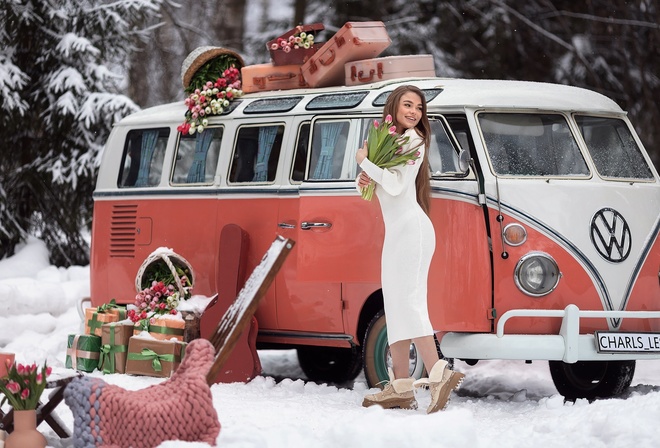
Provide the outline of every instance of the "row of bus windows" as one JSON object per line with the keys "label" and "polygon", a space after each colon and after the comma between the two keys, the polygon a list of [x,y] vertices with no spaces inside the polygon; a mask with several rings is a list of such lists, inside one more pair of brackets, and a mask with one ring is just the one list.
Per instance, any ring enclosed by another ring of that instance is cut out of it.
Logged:
{"label": "row of bus windows", "polygon": [[[355,156],[357,145],[347,145],[352,120],[360,133],[360,142],[366,138],[367,129],[373,119],[352,119],[322,120],[315,121],[310,143],[310,123],[303,123],[298,130],[295,155],[290,179],[294,182],[321,180],[354,180],[358,171]],[[283,142],[284,126],[277,123],[259,126],[244,126],[239,128],[227,179],[229,184],[266,183],[274,182]],[[133,130],[128,133],[118,180],[118,187],[151,187],[160,183],[165,157],[165,151],[170,130],[166,128]],[[171,185],[212,184],[216,175],[222,139],[224,132],[223,127],[208,128],[201,134],[180,136],[170,181]],[[440,120],[431,120],[433,137],[429,154],[432,171],[436,174],[444,172],[457,173],[458,152]],[[311,147],[311,156],[307,156]]]}
{"label": "row of bus windows", "polygon": [[[494,174],[498,175],[584,177],[590,176],[590,170],[565,117],[557,114],[480,113],[478,120]],[[353,180],[358,171],[355,161],[356,144],[347,144],[351,127],[359,131],[359,138],[350,137],[352,141],[363,142],[372,119],[366,118],[315,120],[310,138],[310,123],[302,124],[298,131],[295,155],[290,179],[294,182],[321,180]],[[597,171],[604,177],[631,179],[652,179],[653,175],[630,131],[623,120],[611,118],[576,116],[575,120]],[[244,126],[239,128],[227,180],[231,184],[268,183],[274,181],[282,148],[285,127],[279,123],[259,126]],[[120,187],[148,187],[160,184],[165,158],[165,151],[170,130],[166,128],[133,130],[128,133],[118,183]],[[212,184],[216,175],[224,127],[209,128],[200,134],[182,136],[179,141],[170,181],[172,185]],[[458,148],[449,136],[444,120],[434,117],[430,120],[432,135],[428,156],[433,176],[458,174]],[[468,148],[469,137],[452,123],[453,132],[463,148]]]}

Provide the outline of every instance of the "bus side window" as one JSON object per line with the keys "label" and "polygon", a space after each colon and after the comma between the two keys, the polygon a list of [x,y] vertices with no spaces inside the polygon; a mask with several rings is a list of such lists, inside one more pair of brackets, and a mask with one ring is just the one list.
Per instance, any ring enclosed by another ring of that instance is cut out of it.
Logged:
{"label": "bus side window", "polygon": [[312,150],[310,168],[307,178],[313,180],[329,180],[352,179],[354,175],[351,177],[344,165],[349,127],[349,121],[344,120],[340,121],[335,120],[333,121],[318,121],[314,124],[312,136]]}
{"label": "bus side window", "polygon": [[436,176],[446,174],[450,174],[454,175],[460,172],[458,165],[458,154],[441,120],[435,119],[429,120],[431,128],[431,138],[429,152],[429,161],[432,174]]}
{"label": "bus side window", "polygon": [[127,133],[118,180],[118,188],[141,187],[151,187],[159,184],[162,172],[165,151],[169,135],[169,128],[159,128],[157,129],[146,129],[132,130]]}
{"label": "bus side window", "polygon": [[233,183],[274,182],[284,133],[284,125],[269,125],[267,126],[247,126],[240,129],[238,134],[230,171],[229,181]]}
{"label": "bus side window", "polygon": [[176,156],[174,166],[171,183],[177,184],[205,183],[209,184],[213,182],[217,165],[223,132],[223,127],[217,127],[215,128],[207,128],[201,133],[196,133],[192,135],[181,135],[176,152]]}
{"label": "bus side window", "polygon": [[309,139],[310,124],[307,122],[300,125],[296,143],[296,149],[293,168],[291,176],[291,180],[295,182],[302,182],[304,179],[307,162],[307,154]]}

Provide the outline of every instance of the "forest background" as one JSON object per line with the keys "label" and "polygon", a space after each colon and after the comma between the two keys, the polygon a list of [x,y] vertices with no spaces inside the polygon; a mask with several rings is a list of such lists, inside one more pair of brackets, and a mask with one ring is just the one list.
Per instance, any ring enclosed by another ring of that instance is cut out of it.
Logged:
{"label": "forest background", "polygon": [[194,49],[205,44],[236,49],[248,65],[270,61],[265,43],[298,24],[322,22],[326,30],[316,39],[323,42],[348,21],[383,20],[393,43],[382,55],[433,54],[437,76],[450,77],[512,79],[570,84],[598,91],[616,101],[628,114],[657,168],[660,164],[660,10],[656,0],[378,0],[218,0],[0,0],[0,142],[0,259],[11,255],[30,234],[43,239],[49,248],[51,263],[61,266],[89,264],[88,238],[93,208],[92,194],[103,146],[115,121],[144,107],[184,99],[179,73],[183,59]]}

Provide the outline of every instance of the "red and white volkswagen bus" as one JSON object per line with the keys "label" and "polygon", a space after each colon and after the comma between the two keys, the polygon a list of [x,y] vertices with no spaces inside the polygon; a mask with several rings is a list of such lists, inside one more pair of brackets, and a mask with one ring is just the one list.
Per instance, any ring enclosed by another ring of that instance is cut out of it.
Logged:
{"label": "red and white volkswagen bus", "polygon": [[[135,297],[134,280],[142,262],[156,247],[167,246],[187,259],[195,270],[194,293],[211,296],[222,288],[220,231],[228,225],[239,225],[250,238],[245,262],[250,272],[277,234],[297,242],[257,312],[259,348],[296,348],[302,368],[310,379],[339,382],[354,378],[363,367],[370,387],[387,377],[388,349],[380,283],[380,253],[384,229],[377,203],[362,200],[353,183],[358,171],[354,156],[372,120],[380,117],[387,95],[400,84],[416,84],[426,96],[433,135],[430,151],[432,194],[431,217],[435,227],[437,244],[429,278],[429,308],[435,329],[447,333],[438,345],[443,355],[472,363],[485,359],[547,360],[557,389],[568,398],[615,396],[630,385],[636,360],[660,358],[660,179],[628,118],[615,102],[595,92],[569,86],[528,82],[426,78],[389,81],[362,86],[250,93],[233,102],[223,116],[211,117],[208,130],[190,137],[176,132],[186,112],[183,102],[154,107],[130,116],[116,124],[105,148],[94,195],[90,298],[95,307],[112,299],[129,304]],[[411,347],[411,373],[419,376],[424,368]]]}

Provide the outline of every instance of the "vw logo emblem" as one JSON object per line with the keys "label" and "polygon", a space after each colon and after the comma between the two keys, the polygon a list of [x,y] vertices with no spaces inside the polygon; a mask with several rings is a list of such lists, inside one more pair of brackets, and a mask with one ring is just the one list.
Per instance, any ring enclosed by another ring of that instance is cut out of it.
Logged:
{"label": "vw logo emblem", "polygon": [[623,262],[630,254],[632,242],[630,229],[626,221],[620,213],[613,209],[609,208],[603,208],[596,213],[592,219],[590,232],[591,240],[598,252],[605,260],[616,263]]}

